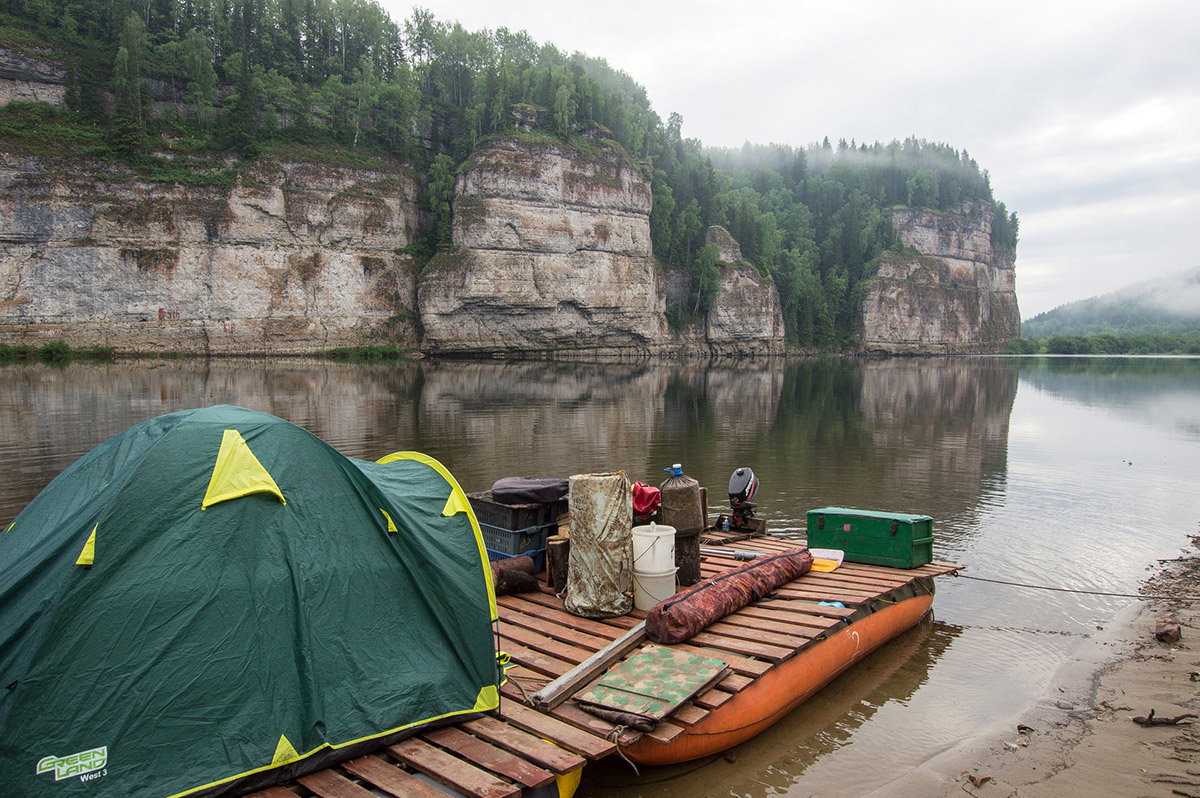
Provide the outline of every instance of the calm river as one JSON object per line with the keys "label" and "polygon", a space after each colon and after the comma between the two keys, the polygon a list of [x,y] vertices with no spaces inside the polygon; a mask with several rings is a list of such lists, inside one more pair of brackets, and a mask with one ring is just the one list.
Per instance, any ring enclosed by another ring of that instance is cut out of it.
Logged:
{"label": "calm river", "polygon": [[[751,465],[761,478],[760,506],[774,527],[796,526],[810,506],[834,504],[930,513],[936,520],[936,556],[969,564],[969,574],[1110,591],[1134,591],[1155,559],[1175,556],[1200,523],[1200,359],[965,358],[819,361],[758,365],[741,370],[693,365],[618,366],[437,362],[367,367],[311,361],[184,360],[0,367],[0,529],[71,460],[135,422],[179,408],[227,402],[262,409],[299,423],[351,456],[374,457],[399,449],[423,450],[445,462],[468,490],[482,489],[504,474],[557,475],[622,467],[634,478],[659,481],[662,467],[676,461],[708,487],[715,512],[731,469]],[[993,724],[1008,724],[1040,695],[1074,648],[1128,602],[945,578],[939,580],[935,619],[888,645],[769,731],[726,758],[635,778],[620,762],[588,775],[580,795],[697,796],[850,795],[880,787],[924,760]]]}

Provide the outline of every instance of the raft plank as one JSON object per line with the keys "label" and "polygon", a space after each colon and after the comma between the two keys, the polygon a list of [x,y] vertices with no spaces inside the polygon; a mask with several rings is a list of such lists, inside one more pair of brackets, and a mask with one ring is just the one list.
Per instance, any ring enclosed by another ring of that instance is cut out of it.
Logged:
{"label": "raft plank", "polygon": [[246,798],[298,798],[297,793],[283,787],[273,786],[261,791],[252,793]]}
{"label": "raft plank", "polygon": [[503,650],[510,654],[513,660],[535,671],[557,677],[567,673],[574,667],[574,663],[567,662],[528,648],[501,634],[501,645]]}
{"label": "raft plank", "polygon": [[777,589],[774,593],[786,595],[788,591],[797,590],[828,590],[840,592],[863,599],[870,599],[886,593],[898,587],[885,585],[870,587],[833,579],[802,579],[793,581]]}
{"label": "raft plank", "polygon": [[[550,713],[556,718],[575,726],[586,732],[602,737],[608,740],[616,729],[616,725],[584,711],[573,702],[569,701],[553,709]],[[636,730],[626,729],[620,735],[617,740],[618,745],[629,745],[637,741],[642,733]]]}
{"label": "raft plank", "polygon": [[586,760],[577,754],[547,742],[541,738],[491,717],[486,716],[464,723],[463,728],[474,735],[518,755],[559,775],[570,772],[584,765]]}
{"label": "raft plank", "polygon": [[[817,634],[814,630],[812,634],[804,635],[797,630],[787,633],[766,629],[752,623],[746,623],[740,624],[728,621],[735,616],[728,616],[721,621],[709,625],[706,631],[717,633],[724,636],[753,641],[758,641],[787,648],[796,649]],[[759,621],[758,624],[769,624],[777,626],[784,626],[781,624],[772,624],[766,621]]]}
{"label": "raft plank", "polygon": [[549,739],[555,743],[591,759],[597,759],[612,753],[616,748],[615,744],[574,727],[567,723],[524,706],[513,700],[501,701],[501,714],[504,720],[511,724]]}
{"label": "raft plank", "polygon": [[840,567],[832,572],[817,572],[813,575],[876,589],[891,589],[907,584],[917,577],[900,578],[890,578],[863,574]]}
{"label": "raft plank", "polygon": [[752,684],[754,679],[736,673],[728,676],[720,682],[718,686],[723,689],[733,692],[738,692]]}
{"label": "raft plank", "polygon": [[781,661],[790,657],[795,653],[795,647],[786,647],[754,642],[731,637],[708,631],[695,634],[690,640],[696,643],[737,653],[761,658],[773,662]]}
{"label": "raft plank", "polygon": [[609,644],[612,638],[596,636],[545,618],[528,615],[506,607],[501,606],[499,614],[502,621],[536,632],[540,631],[549,636],[563,642],[593,651],[603,648]]}
{"label": "raft plank", "polygon": [[728,692],[718,687],[706,691],[699,694],[694,700],[695,704],[700,707],[711,710],[718,708],[734,696],[733,692]]}
{"label": "raft plank", "polygon": [[574,646],[554,639],[544,634],[532,631],[526,628],[509,623],[498,623],[498,632],[501,638],[515,641],[529,648],[571,663],[575,665],[587,659],[596,652],[587,649]]}
{"label": "raft plank", "polygon": [[709,712],[691,703],[685,703],[676,710],[671,716],[674,720],[688,725],[692,725],[699,722],[709,715]]}
{"label": "raft plank", "polygon": [[363,779],[374,787],[398,798],[444,798],[444,793],[396,766],[375,755],[369,755],[343,763],[342,767],[349,772]]}
{"label": "raft plank", "polygon": [[791,614],[802,613],[808,616],[817,616],[816,620],[829,619],[840,620],[845,619],[855,614],[856,610],[846,607],[838,607],[819,604],[815,601],[792,598],[778,599],[767,598],[751,606],[762,608],[774,608]]}
{"label": "raft plank", "polygon": [[683,726],[667,721],[660,721],[652,731],[645,733],[645,736],[649,737],[661,743],[670,743],[686,730]]}
{"label": "raft plank", "polygon": [[833,575],[817,574],[809,574],[781,585],[777,590],[827,588],[836,589],[853,594],[860,594],[864,596],[874,596],[894,588],[898,585],[879,585],[869,586],[845,581]]}
{"label": "raft plank", "polygon": [[[723,660],[736,673],[744,676],[759,677],[771,668],[771,663],[756,660],[736,655],[722,650],[707,646],[692,645],[688,643],[683,644],[674,644],[676,648],[709,657],[713,657]],[[720,683],[723,687],[730,677]]]}
{"label": "raft plank", "polygon": [[374,798],[373,794],[368,790],[360,786],[333,770],[323,770],[303,776],[298,779],[300,784],[322,798]]}
{"label": "raft plank", "polygon": [[[568,702],[559,705],[548,711],[536,710],[588,733],[607,739],[614,733],[616,725],[578,709],[574,704]],[[501,686],[501,695],[528,708],[527,696],[509,684]],[[616,741],[621,745],[628,745],[636,742],[641,733],[634,730],[625,730]]]}
{"label": "raft plank", "polygon": [[497,599],[500,605],[528,616],[547,620],[592,636],[606,639],[605,644],[621,634],[621,630],[610,625],[572,615],[561,609],[561,605],[554,607],[535,601],[524,599],[525,593],[521,596],[504,596]]}
{"label": "raft plank", "polygon": [[726,618],[727,622],[744,622],[749,619],[764,620],[782,624],[790,628],[800,627],[814,630],[814,634],[833,627],[839,623],[838,619],[810,614],[800,609],[793,610],[782,605],[790,602],[774,601],[764,604],[758,603],[742,608]]}
{"label": "raft plank", "polygon": [[457,790],[478,798],[509,798],[520,795],[521,789],[443,751],[419,739],[410,738],[387,748],[394,756],[437,781]]}
{"label": "raft plank", "polygon": [[876,594],[860,595],[852,595],[844,592],[821,589],[818,585],[812,588],[780,590],[773,594],[782,599],[792,598],[801,599],[809,599],[819,601],[838,601],[849,606],[857,606],[868,602]]}
{"label": "raft plank", "polygon": [[521,758],[470,735],[454,727],[446,727],[423,735],[425,739],[438,745],[479,766],[530,788],[537,788],[554,780],[554,774],[530,763]]}

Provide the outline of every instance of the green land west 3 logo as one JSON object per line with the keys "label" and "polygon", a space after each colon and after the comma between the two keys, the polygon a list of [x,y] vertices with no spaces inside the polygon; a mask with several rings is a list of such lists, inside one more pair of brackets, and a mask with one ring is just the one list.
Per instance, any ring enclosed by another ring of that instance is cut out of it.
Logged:
{"label": "green land west 3 logo", "polygon": [[107,745],[95,748],[60,757],[52,755],[44,757],[37,764],[36,771],[38,775],[53,772],[56,782],[79,776],[84,782],[103,776],[107,761]]}

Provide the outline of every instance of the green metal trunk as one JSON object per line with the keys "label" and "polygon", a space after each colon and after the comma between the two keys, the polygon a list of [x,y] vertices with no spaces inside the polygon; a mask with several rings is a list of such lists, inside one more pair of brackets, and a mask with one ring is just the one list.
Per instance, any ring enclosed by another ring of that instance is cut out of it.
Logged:
{"label": "green metal trunk", "polygon": [[930,516],[839,507],[825,507],[811,510],[807,513],[808,529],[808,545],[812,548],[826,548],[844,550],[846,561],[880,565],[899,568],[915,568],[932,562],[933,522]]}

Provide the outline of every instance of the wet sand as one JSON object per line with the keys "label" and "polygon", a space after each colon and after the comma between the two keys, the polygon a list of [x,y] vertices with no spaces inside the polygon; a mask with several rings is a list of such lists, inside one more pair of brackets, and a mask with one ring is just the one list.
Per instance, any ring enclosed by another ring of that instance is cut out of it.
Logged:
{"label": "wet sand", "polygon": [[[1050,691],[1022,718],[1022,728],[995,729],[944,753],[872,794],[879,796],[976,796],[982,798],[1084,796],[1180,796],[1200,798],[1200,718],[1176,727],[1142,727],[1131,720],[1154,709],[1158,717],[1200,712],[1200,602],[1148,600],[1127,608],[1060,670]],[[1143,595],[1200,595],[1200,537],[1197,533],[1184,557],[1165,563],[1142,587]],[[1155,626],[1165,618],[1180,623],[1183,638],[1173,644],[1156,640]]]}

